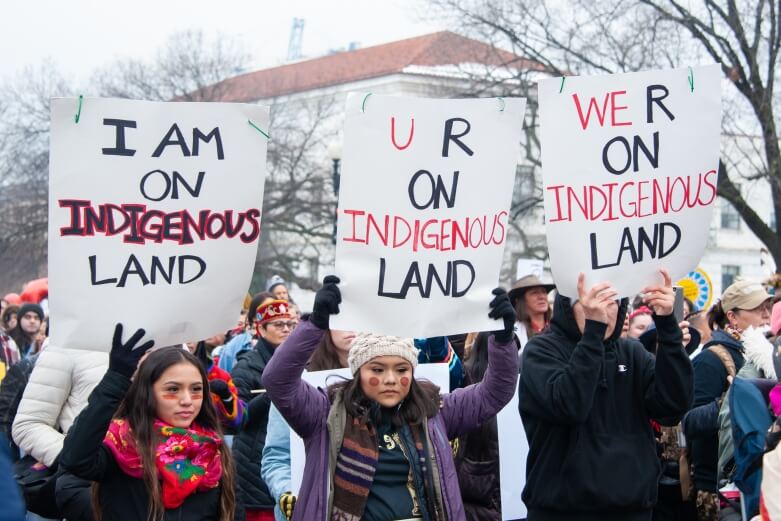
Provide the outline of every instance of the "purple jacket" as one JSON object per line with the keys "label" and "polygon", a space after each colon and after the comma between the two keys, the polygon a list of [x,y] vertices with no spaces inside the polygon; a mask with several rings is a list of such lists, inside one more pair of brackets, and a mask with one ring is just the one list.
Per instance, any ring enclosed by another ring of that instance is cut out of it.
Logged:
{"label": "purple jacket", "polygon": [[[328,521],[333,491],[332,479],[336,456],[341,447],[345,412],[342,405],[332,407],[325,390],[316,388],[300,379],[306,363],[325,332],[309,322],[302,322],[279,348],[264,370],[262,382],[270,398],[289,424],[304,440],[306,460],[302,483],[294,512],[293,521]],[[449,521],[461,521],[465,518],[457,476],[449,440],[478,427],[481,423],[494,416],[508,403],[515,392],[515,384],[518,372],[518,356],[513,341],[504,345],[496,344],[492,335],[489,341],[489,367],[482,382],[444,395],[440,413],[427,421],[428,433],[438,466],[439,488]]]}

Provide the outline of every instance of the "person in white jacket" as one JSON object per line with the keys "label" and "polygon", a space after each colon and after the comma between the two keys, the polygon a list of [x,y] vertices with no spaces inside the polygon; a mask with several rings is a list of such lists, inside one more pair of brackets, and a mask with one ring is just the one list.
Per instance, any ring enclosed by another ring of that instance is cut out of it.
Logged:
{"label": "person in white jacket", "polygon": [[54,463],[62,448],[64,437],[78,414],[87,404],[88,397],[92,390],[102,378],[108,368],[108,353],[62,348],[50,346],[40,354],[26,387],[12,427],[12,437],[20,449],[45,465],[50,466]]}

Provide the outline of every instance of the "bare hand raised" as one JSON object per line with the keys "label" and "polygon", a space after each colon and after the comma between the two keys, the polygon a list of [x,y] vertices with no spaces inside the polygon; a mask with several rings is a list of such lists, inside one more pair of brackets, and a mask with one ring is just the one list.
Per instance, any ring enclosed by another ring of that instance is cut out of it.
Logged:
{"label": "bare hand raised", "polygon": [[645,294],[643,301],[646,305],[651,308],[657,316],[667,316],[672,314],[674,306],[675,296],[671,278],[667,271],[663,268],[659,270],[663,278],[663,285],[659,286],[648,286],[641,291]]}
{"label": "bare hand raised", "polygon": [[578,300],[584,311],[585,319],[608,324],[609,320],[608,308],[613,304],[617,294],[608,282],[604,282],[596,284],[588,291],[585,290],[585,275],[580,273],[578,279],[577,287],[579,296]]}

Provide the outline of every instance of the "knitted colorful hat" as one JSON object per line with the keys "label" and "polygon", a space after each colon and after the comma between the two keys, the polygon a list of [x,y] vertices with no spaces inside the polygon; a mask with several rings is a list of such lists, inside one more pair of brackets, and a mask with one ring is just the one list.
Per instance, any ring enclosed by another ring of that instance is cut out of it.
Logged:
{"label": "knitted colorful hat", "polygon": [[382,356],[398,356],[408,361],[414,370],[418,362],[418,350],[414,346],[413,339],[393,336],[385,336],[366,333],[359,333],[352,342],[348,357],[348,361],[352,374],[356,374],[363,365],[374,358]]}
{"label": "knitted colorful hat", "polygon": [[287,301],[281,300],[272,300],[258,307],[256,314],[255,325],[260,326],[271,321],[279,319],[290,319],[295,317],[290,313],[291,309],[290,305]]}

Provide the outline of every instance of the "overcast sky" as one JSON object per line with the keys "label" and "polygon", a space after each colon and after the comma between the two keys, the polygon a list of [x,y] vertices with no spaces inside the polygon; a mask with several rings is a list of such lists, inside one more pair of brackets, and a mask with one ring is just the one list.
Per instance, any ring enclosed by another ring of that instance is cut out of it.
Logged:
{"label": "overcast sky", "polygon": [[26,65],[37,65],[47,58],[52,60],[68,78],[83,82],[95,68],[121,58],[151,58],[172,32],[190,29],[203,29],[207,36],[222,34],[240,37],[253,57],[255,67],[274,66],[286,58],[292,18],[305,18],[302,48],[304,55],[310,57],[322,55],[330,49],[345,48],[352,40],[364,47],[440,30],[436,23],[420,21],[420,0],[284,0],[278,1],[240,0],[138,0],[123,2],[112,0],[27,0],[4,3],[0,26],[0,79],[18,73]]}

